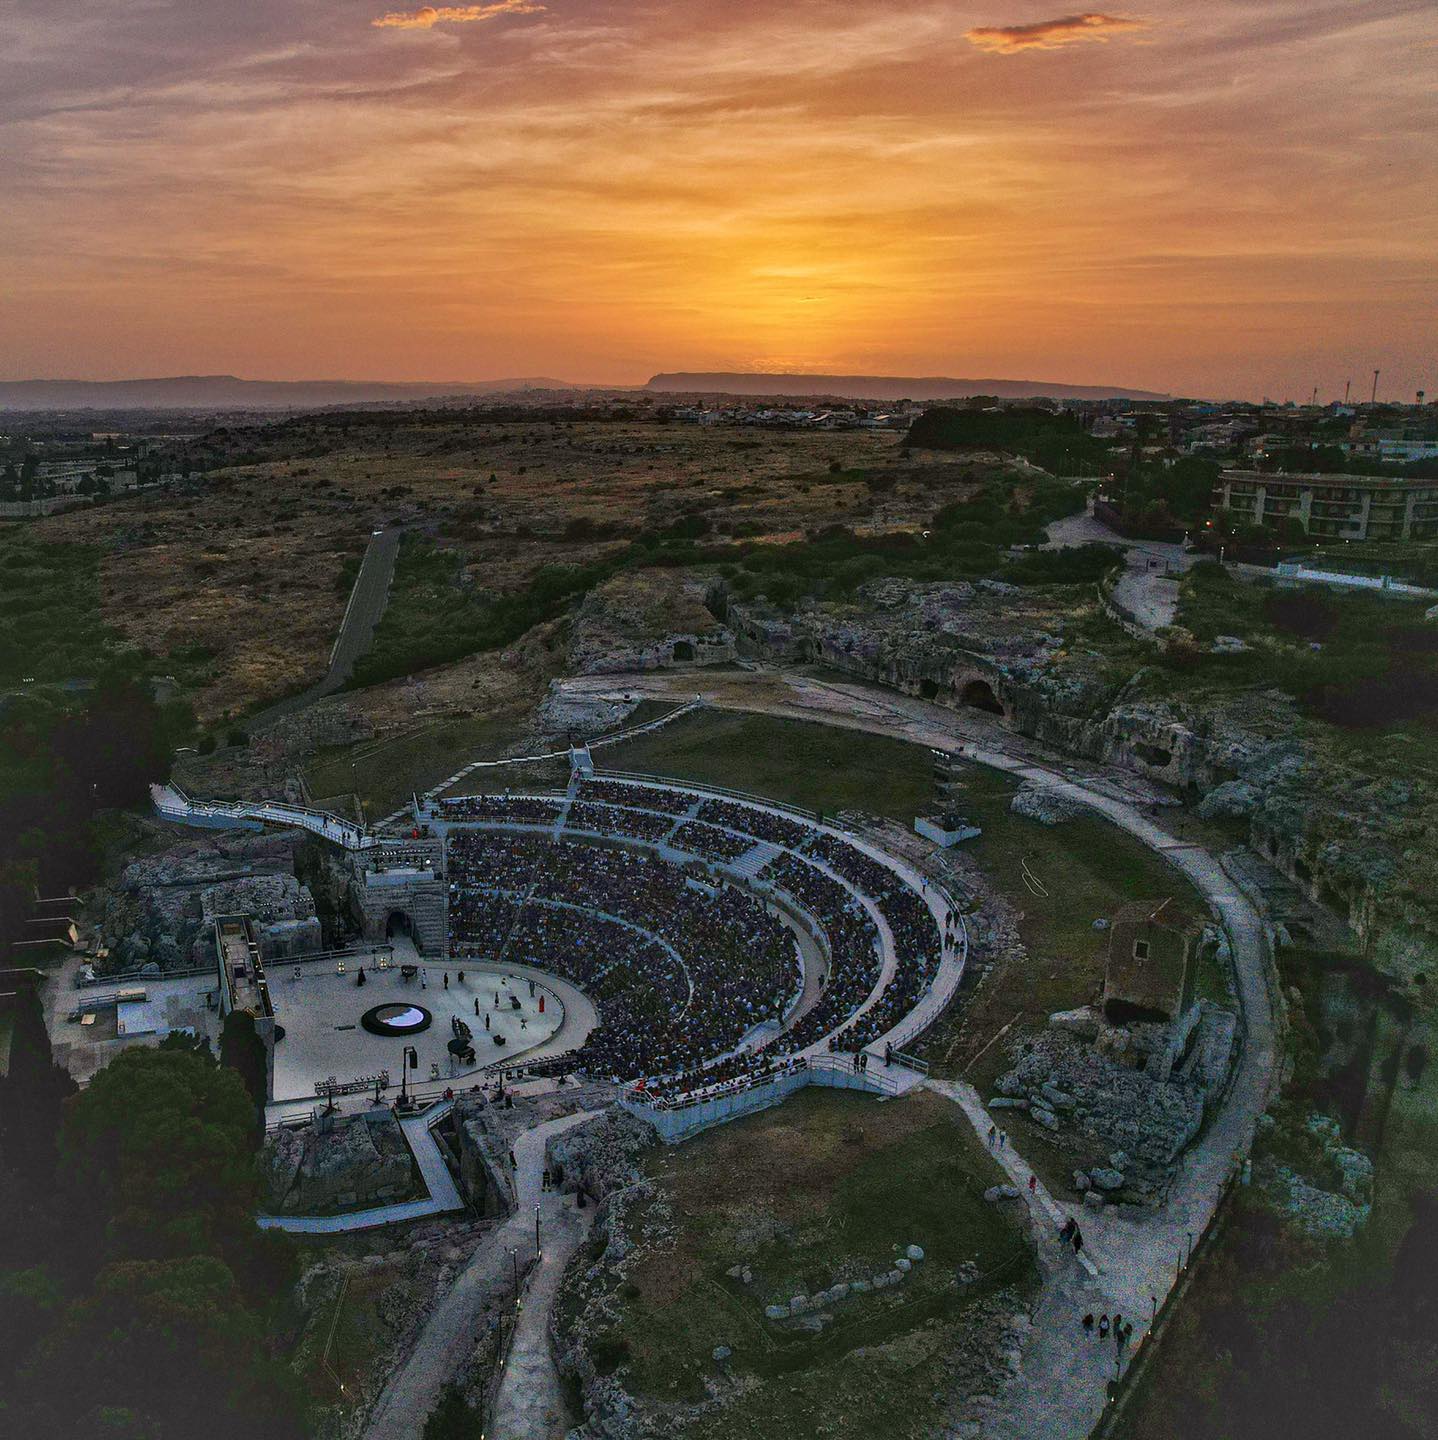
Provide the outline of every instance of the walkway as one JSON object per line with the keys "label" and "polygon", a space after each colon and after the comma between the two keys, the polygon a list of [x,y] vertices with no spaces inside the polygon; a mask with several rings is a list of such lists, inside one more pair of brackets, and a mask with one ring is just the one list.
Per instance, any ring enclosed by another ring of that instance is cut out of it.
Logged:
{"label": "walkway", "polygon": [[[1184,1157],[1163,1209],[1139,1218],[1060,1205],[1040,1187],[1033,1200],[1045,1286],[1021,1371],[984,1424],[984,1440],[1075,1440],[1088,1434],[1106,1402],[1104,1382],[1114,1374],[1115,1346],[1086,1341],[1078,1323],[1084,1312],[1118,1311],[1134,1321],[1137,1343],[1147,1318],[1170,1290],[1189,1244],[1208,1224],[1235,1163],[1249,1151],[1256,1123],[1276,1087],[1276,1036],[1269,984],[1267,933],[1256,910],[1210,853],[1173,836],[1141,808],[1161,793],[1152,785],[1098,767],[1046,756],[1037,745],[968,712],[952,710],[854,681],[837,684],[799,673],[770,671],[717,678],[707,697],[711,704],[886,734],[951,753],[1022,778],[1036,780],[1105,817],[1165,857],[1201,891],[1229,934],[1243,1019],[1243,1040],[1230,1090],[1220,1111]],[[1078,1215],[1096,1276],[1080,1271],[1056,1246],[1053,1227],[1055,1207]],[[989,1124],[976,1097],[955,1086],[951,1093],[983,1137]],[[604,677],[627,688],[662,688],[662,676]],[[1003,1160],[1027,1197],[1027,1166],[1011,1151]]]}
{"label": "walkway", "polygon": [[350,850],[370,848],[380,843],[379,839],[362,828],[330,812],[271,801],[208,801],[192,799],[174,784],[150,784],[152,806],[160,817],[171,822],[205,828],[260,828],[264,823],[303,829]]}
{"label": "walkway", "polygon": [[[444,1385],[466,1367],[484,1323],[482,1299],[504,1293],[513,1272],[512,1248],[522,1269],[535,1254],[535,1205],[539,1204],[543,1255],[521,1309],[518,1329],[499,1399],[511,1429],[495,1424],[490,1432],[507,1440],[564,1434],[558,1378],[548,1357],[547,1322],[549,1303],[559,1275],[593,1219],[594,1207],[577,1212],[572,1198],[541,1190],[546,1140],[602,1112],[588,1111],[553,1119],[526,1132],[515,1141],[517,1206],[510,1218],[484,1238],[467,1265],[435,1307],[405,1361],[393,1375],[375,1405],[365,1434],[368,1440],[419,1440],[427,1417]],[[523,1389],[517,1393],[511,1377],[523,1375]],[[551,1409],[559,1428],[546,1428]]]}
{"label": "walkway", "polygon": [[387,1205],[331,1216],[257,1216],[258,1227],[298,1234],[336,1234],[357,1231],[464,1209],[465,1204],[430,1130],[451,1111],[454,1102],[445,1102],[418,1115],[401,1118],[400,1126],[414,1157],[427,1190],[426,1199]]}
{"label": "walkway", "polygon": [[374,634],[386,607],[403,529],[396,527],[371,535],[331,652],[326,676],[304,691],[282,700],[251,717],[248,723],[251,729],[258,730],[286,716],[302,710],[341,688],[351,677],[355,663],[370,649]]}

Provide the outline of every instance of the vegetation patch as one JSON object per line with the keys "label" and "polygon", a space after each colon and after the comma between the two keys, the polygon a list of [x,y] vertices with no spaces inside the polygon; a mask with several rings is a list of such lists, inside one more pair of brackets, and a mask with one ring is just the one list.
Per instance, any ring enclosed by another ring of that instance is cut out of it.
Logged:
{"label": "vegetation patch", "polygon": [[[1199,652],[1182,647],[1163,661],[1171,668],[1234,684],[1267,683],[1294,696],[1305,713],[1343,729],[1358,731],[1411,730],[1431,736],[1438,717],[1438,633],[1413,602],[1309,588],[1270,589],[1241,581],[1215,562],[1196,564],[1184,579],[1180,593],[1179,622],[1199,643]],[[1215,655],[1208,649],[1219,635],[1236,636],[1251,648],[1239,654]]]}
{"label": "vegetation patch", "polygon": [[[736,1437],[895,1434],[934,1416],[934,1391],[946,1353],[964,1340],[968,1311],[1000,1287],[1024,1291],[1035,1278],[1026,1241],[1005,1213],[982,1198],[1003,1177],[953,1104],[925,1091],[882,1105],[870,1097],[809,1088],[777,1108],[651,1155],[647,1168],[657,1190],[652,1204],[672,1217],[673,1240],[641,1250],[613,1297],[619,1319],[602,1338],[606,1359],[635,1394],[652,1401],[703,1400],[716,1346],[726,1346],[737,1393],[721,1410],[675,1433]],[[924,1251],[903,1285],[834,1303],[831,1323],[818,1328],[765,1321],[764,1306],[888,1269],[910,1244]],[[728,1274],[735,1267],[748,1268],[750,1281]]]}

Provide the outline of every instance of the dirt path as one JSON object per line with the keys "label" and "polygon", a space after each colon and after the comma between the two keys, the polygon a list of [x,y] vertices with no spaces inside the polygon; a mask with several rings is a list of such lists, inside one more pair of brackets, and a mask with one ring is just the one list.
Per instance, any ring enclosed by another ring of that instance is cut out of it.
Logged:
{"label": "dirt path", "polygon": [[[558,1274],[586,1230],[595,1210],[575,1211],[573,1198],[542,1190],[545,1144],[553,1136],[601,1112],[584,1111],[550,1120],[523,1133],[515,1142],[517,1204],[513,1215],[485,1239],[430,1316],[407,1359],[386,1385],[370,1416],[365,1440],[419,1440],[427,1417],[444,1385],[462,1371],[480,1334],[485,1299],[511,1291],[516,1256],[521,1271],[535,1253],[535,1206],[539,1203],[544,1256],[524,1299],[510,1369],[522,1355],[533,1393],[528,1421],[554,1409],[557,1421],[562,1417],[557,1378],[545,1342],[542,1362],[533,1353],[533,1343],[523,1344],[537,1322],[542,1335]],[[544,1428],[493,1429],[506,1440],[550,1434]]]}

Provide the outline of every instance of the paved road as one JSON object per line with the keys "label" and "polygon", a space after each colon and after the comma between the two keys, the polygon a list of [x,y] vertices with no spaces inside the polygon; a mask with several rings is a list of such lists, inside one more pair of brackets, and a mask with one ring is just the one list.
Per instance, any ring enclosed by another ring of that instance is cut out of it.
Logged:
{"label": "paved road", "polygon": [[370,649],[375,631],[386,606],[402,533],[401,528],[392,528],[371,536],[331,653],[329,667],[324,677],[304,692],[288,697],[254,716],[249,723],[257,730],[289,714],[297,713],[337,690],[350,679],[355,663]]}
{"label": "paved road", "polygon": [[1123,548],[1127,569],[1116,585],[1113,599],[1145,629],[1155,630],[1175,623],[1177,614],[1178,576],[1190,569],[1197,557],[1186,555],[1182,544],[1124,538],[1094,517],[1091,500],[1085,512],[1061,519],[1048,527],[1045,550],[1094,543],[1108,544]]}
{"label": "paved road", "polygon": [[[491,1427],[491,1434],[511,1440],[565,1433],[541,1428],[550,1408],[562,1425],[558,1380],[544,1340],[540,1357],[533,1342],[536,1325],[542,1337],[557,1277],[594,1216],[593,1206],[577,1212],[572,1198],[541,1190],[546,1140],[601,1112],[589,1110],[551,1120],[524,1133],[515,1142],[517,1208],[509,1219],[486,1237],[431,1314],[406,1361],[391,1378],[371,1413],[365,1440],[419,1440],[426,1419],[444,1385],[466,1366],[480,1333],[487,1301],[504,1295],[514,1269],[510,1251],[515,1249],[521,1270],[535,1254],[534,1206],[540,1201],[544,1255],[524,1299],[510,1365],[501,1389],[500,1402],[508,1405],[511,1428]],[[523,1366],[525,1394],[504,1398],[517,1363]]]}
{"label": "paved road", "polygon": [[498,1391],[490,1433],[502,1440],[563,1440],[569,1429],[567,1413],[549,1343],[548,1323],[551,1308],[568,1262],[587,1234],[596,1213],[594,1205],[578,1210],[573,1197],[541,1190],[545,1138],[602,1112],[590,1111],[567,1117],[528,1133],[521,1141],[544,1132],[544,1138],[521,1149],[517,1144],[519,1207],[511,1223],[526,1226],[525,1242],[533,1255],[533,1218],[536,1201],[540,1205],[542,1252],[527,1287],[507,1365]]}
{"label": "paved road", "polygon": [[[1053,1235],[1054,1209],[1064,1210],[1040,1187],[1032,1197],[1044,1285],[1021,1371],[983,1422],[983,1440],[1078,1440],[1088,1434],[1106,1402],[1104,1382],[1114,1374],[1116,1347],[1085,1338],[1078,1322],[1084,1313],[1118,1312],[1133,1319],[1137,1343],[1148,1316],[1172,1286],[1190,1234],[1196,1237],[1208,1223],[1237,1159],[1248,1151],[1259,1114],[1266,1108],[1276,1083],[1276,1037],[1270,993],[1268,939],[1260,916],[1210,853],[1169,833],[1149,811],[1158,788],[1111,770],[1051,755],[984,718],[848,680],[837,683],[794,672],[763,671],[706,678],[711,704],[867,730],[950,751],[961,749],[968,759],[1048,786],[1104,816],[1165,857],[1203,893],[1229,934],[1246,1032],[1230,1092],[1220,1112],[1185,1157],[1162,1211],[1136,1219],[1069,1206],[1080,1219],[1095,1275],[1075,1264]],[[607,684],[631,691],[664,692],[663,675],[603,677]],[[958,1102],[983,1136],[988,1128],[977,1095],[935,1085]],[[1003,1161],[1026,1197],[1028,1168],[1010,1146]],[[575,689],[599,689],[599,676],[568,683]],[[689,674],[682,678],[686,689],[702,677]]]}

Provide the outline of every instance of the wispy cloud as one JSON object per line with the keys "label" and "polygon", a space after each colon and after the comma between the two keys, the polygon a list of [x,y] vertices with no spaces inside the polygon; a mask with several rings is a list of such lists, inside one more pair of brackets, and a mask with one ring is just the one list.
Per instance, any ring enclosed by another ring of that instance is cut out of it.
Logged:
{"label": "wispy cloud", "polygon": [[411,11],[391,11],[372,20],[371,25],[378,28],[411,29],[430,29],[439,24],[458,24],[487,21],[506,14],[530,14],[543,12],[547,7],[533,0],[493,0],[489,3],[454,6],[423,6]]}
{"label": "wispy cloud", "polygon": [[966,31],[966,38],[975,46],[991,53],[1016,54],[1031,50],[1049,50],[1084,41],[1105,42],[1114,35],[1129,33],[1147,28],[1146,20],[1095,12],[1086,12],[1023,25],[979,27]]}

